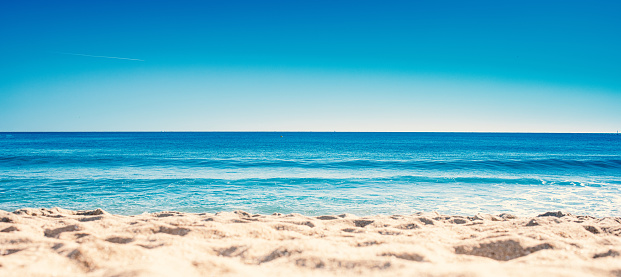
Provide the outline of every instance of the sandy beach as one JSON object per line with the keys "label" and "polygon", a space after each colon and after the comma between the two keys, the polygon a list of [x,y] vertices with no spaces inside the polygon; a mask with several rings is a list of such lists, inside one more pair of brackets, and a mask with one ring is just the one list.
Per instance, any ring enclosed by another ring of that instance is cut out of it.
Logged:
{"label": "sandy beach", "polygon": [[621,217],[597,218],[550,212],[534,217],[519,218],[508,214],[495,215],[449,216],[432,213],[421,213],[410,215],[383,215],[360,217],[348,214],[310,217],[298,214],[259,215],[241,211],[204,214],[165,212],[132,216],[112,215],[100,209],[89,211],[75,211],[53,208],[49,209],[21,209],[14,212],[0,211],[0,276],[7,276],[495,276],[621,276]]}

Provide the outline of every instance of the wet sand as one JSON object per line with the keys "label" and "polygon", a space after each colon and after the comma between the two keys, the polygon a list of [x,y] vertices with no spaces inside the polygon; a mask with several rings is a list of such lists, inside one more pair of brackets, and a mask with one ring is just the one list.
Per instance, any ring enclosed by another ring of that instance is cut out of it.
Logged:
{"label": "wet sand", "polygon": [[507,214],[496,215],[450,216],[433,213],[421,213],[410,215],[384,215],[360,217],[348,214],[311,217],[298,214],[258,215],[241,211],[212,214],[197,214],[174,212],[164,212],[131,216],[111,215],[100,209],[92,211],[72,211],[55,208],[51,209],[23,209],[12,212],[0,211],[0,276],[621,276],[621,217],[596,218],[552,212],[533,217],[517,217]]}

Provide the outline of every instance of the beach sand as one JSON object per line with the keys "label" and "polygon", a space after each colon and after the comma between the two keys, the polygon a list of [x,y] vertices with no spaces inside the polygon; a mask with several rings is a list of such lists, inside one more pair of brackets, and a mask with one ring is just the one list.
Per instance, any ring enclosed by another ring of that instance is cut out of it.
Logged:
{"label": "beach sand", "polygon": [[384,215],[361,217],[348,214],[311,217],[298,214],[258,215],[241,211],[212,214],[197,214],[174,212],[164,212],[131,216],[111,215],[100,209],[92,211],[72,211],[54,208],[50,209],[23,209],[12,212],[0,211],[0,276],[490,276],[621,276],[621,218],[598,218],[570,215],[554,212],[531,218],[508,215],[447,216],[434,213],[420,213],[412,215]]}

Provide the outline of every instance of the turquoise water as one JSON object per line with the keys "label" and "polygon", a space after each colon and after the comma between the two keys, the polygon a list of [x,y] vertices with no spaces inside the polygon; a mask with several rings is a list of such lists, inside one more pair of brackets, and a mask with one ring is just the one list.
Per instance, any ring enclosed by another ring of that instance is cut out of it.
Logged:
{"label": "turquoise water", "polygon": [[232,133],[0,133],[0,210],[12,210],[25,207],[61,207],[69,209],[87,209],[102,208],[112,213],[129,214],[167,210],[194,212],[214,212],[240,209],[255,213],[300,213],[310,215],[349,213],[358,215],[381,214],[407,214],[420,211],[436,211],[447,214],[508,213],[519,215],[532,215],[545,211],[558,210],[596,216],[621,216],[621,136],[614,134],[519,134],[497,133]]}

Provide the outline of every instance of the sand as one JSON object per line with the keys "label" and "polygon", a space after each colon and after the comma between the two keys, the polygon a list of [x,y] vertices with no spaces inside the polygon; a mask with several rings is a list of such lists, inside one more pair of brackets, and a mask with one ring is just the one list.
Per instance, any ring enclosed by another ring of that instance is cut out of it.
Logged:
{"label": "sand", "polygon": [[198,214],[170,212],[125,216],[109,214],[100,209],[92,211],[72,211],[54,208],[50,209],[22,209],[12,212],[0,211],[0,276],[621,276],[621,218],[598,218],[570,215],[559,212],[547,213],[540,216],[519,218],[511,215],[446,216],[435,213],[421,213],[410,215],[384,215],[361,217],[348,214],[311,217],[298,214],[258,215],[241,211],[212,214]]}

